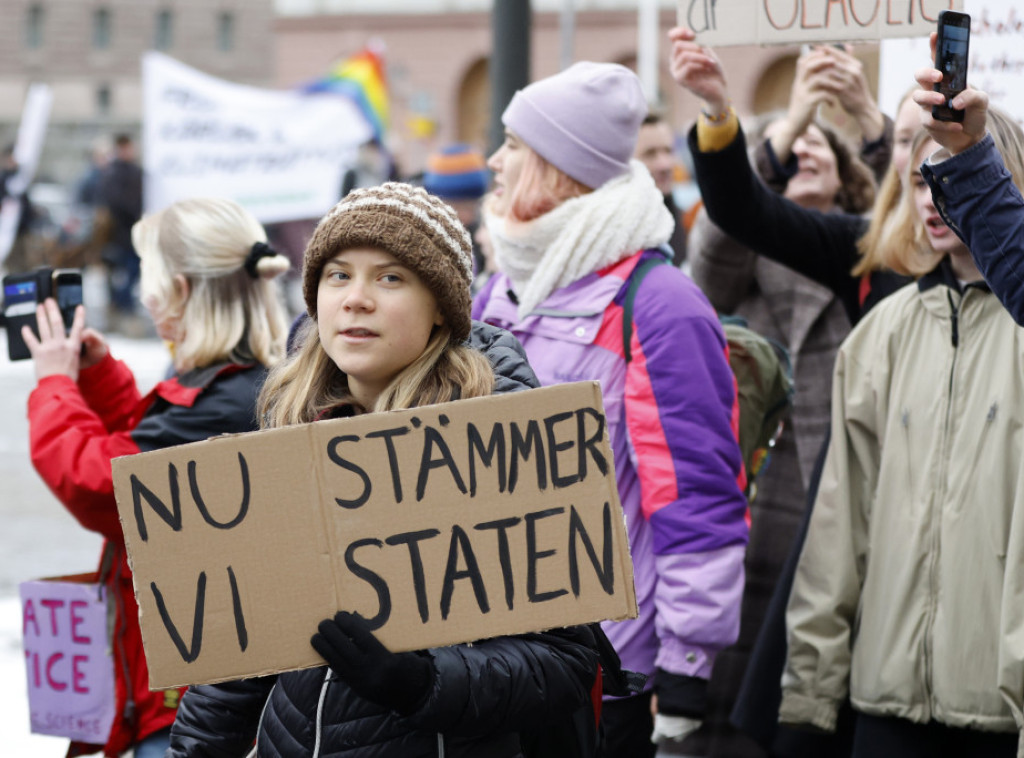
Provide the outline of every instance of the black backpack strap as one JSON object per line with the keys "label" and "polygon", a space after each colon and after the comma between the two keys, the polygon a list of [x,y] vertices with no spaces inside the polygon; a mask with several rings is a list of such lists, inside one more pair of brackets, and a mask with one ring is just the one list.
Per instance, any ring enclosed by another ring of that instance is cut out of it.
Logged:
{"label": "black backpack strap", "polygon": [[634,302],[641,283],[652,268],[669,262],[665,258],[657,256],[647,259],[634,268],[629,278],[627,292],[623,305],[623,340],[624,356],[626,363],[631,362],[631,343],[633,332],[633,316]]}
{"label": "black backpack strap", "polygon": [[617,652],[598,622],[587,625],[594,636],[595,648],[598,654],[602,671],[603,694],[621,697],[642,692],[648,678],[645,674],[621,668],[621,661]]}

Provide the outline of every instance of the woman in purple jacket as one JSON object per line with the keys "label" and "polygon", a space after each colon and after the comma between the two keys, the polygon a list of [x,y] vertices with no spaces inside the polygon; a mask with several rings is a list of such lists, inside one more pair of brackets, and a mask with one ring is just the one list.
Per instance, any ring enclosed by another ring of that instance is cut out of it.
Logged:
{"label": "woman in purple jacket", "polygon": [[646,107],[638,78],[624,66],[583,62],[519,91],[503,114],[507,139],[489,161],[497,186],[483,208],[500,272],[478,296],[473,316],[510,330],[520,339],[542,384],[586,380],[600,380],[620,495],[627,518],[640,618],[604,626],[625,667],[651,676],[642,696],[604,702],[605,755],[653,756],[653,740],[680,740],[700,725],[708,680],[717,652],[737,639],[747,528],[742,462],[737,443],[738,408],[725,337],[711,306],[690,279],[672,266],[657,266],[636,290],[630,323],[624,324],[630,279],[643,262],[661,257],[674,223],[644,165],[630,160]]}

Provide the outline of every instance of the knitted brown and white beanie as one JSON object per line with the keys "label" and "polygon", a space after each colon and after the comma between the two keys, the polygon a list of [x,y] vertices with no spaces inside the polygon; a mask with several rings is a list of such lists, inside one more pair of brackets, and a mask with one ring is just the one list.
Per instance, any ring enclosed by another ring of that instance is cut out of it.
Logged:
{"label": "knitted brown and white beanie", "polygon": [[462,342],[470,334],[471,318],[472,245],[469,234],[449,205],[421,188],[402,183],[390,182],[378,186],[352,191],[320,220],[304,253],[303,274],[303,292],[309,315],[317,319],[317,292],[322,268],[330,258],[346,250],[361,247],[381,249],[391,254],[420,277],[437,299],[446,324],[451,328],[453,342]]}

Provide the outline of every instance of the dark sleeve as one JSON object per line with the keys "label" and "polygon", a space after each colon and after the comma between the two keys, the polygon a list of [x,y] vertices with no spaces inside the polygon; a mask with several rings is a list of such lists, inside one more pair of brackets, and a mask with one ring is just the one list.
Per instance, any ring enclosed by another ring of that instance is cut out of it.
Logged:
{"label": "dark sleeve", "polygon": [[921,170],[931,188],[935,205],[946,222],[967,245],[979,269],[992,290],[1017,323],[1024,325],[1024,199],[1012,179],[990,135],[986,135],[981,142],[967,150],[936,164],[925,163]]}
{"label": "dark sleeve", "polygon": [[276,680],[275,675],[209,685],[202,685],[189,688],[180,702],[175,721],[171,729],[170,746],[165,758],[240,758],[248,753],[255,740],[261,713],[270,691]]}
{"label": "dark sleeve", "polygon": [[702,152],[698,149],[695,128],[689,133],[689,145],[694,161],[696,177],[708,215],[721,229],[755,252],[790,268],[829,288],[841,299],[852,322],[856,321],[859,311],[858,294],[860,281],[849,274],[859,257],[856,243],[866,228],[866,221],[860,216],[842,213],[823,214],[817,211],[802,208],[768,189],[756,176],[749,162],[742,130],[729,146],[720,151]]}
{"label": "dark sleeve", "polygon": [[100,184],[100,196],[103,203],[117,220],[124,225],[131,225],[140,218],[142,209],[142,182],[141,171],[137,166],[123,163],[115,163],[103,174]]}
{"label": "dark sleeve", "polygon": [[789,158],[784,165],[780,162],[771,144],[770,140],[766,138],[759,143],[753,150],[752,159],[758,174],[765,182],[769,188],[778,193],[784,193],[789,180],[798,172],[798,160],[795,154],[791,152]]}
{"label": "dark sleeve", "polygon": [[430,650],[437,673],[432,690],[423,706],[408,718],[418,728],[462,736],[478,736],[536,728],[539,724],[559,722],[588,702],[598,667],[598,658],[584,626],[541,633],[497,638],[468,645],[458,645]]}
{"label": "dark sleeve", "polygon": [[468,345],[485,354],[491,364],[495,374],[495,395],[539,387],[540,383],[528,362],[525,351],[516,337],[506,330],[478,321],[473,321]]}
{"label": "dark sleeve", "polygon": [[894,121],[887,115],[883,114],[884,125],[882,134],[876,140],[863,142],[859,156],[862,161],[871,171],[877,183],[881,183],[891,162],[894,136]]}

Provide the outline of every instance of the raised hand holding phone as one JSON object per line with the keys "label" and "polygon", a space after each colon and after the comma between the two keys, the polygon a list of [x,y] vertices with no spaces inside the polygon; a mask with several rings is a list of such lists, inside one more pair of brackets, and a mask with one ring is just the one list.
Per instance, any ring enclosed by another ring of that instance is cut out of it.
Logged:
{"label": "raised hand holding phone", "polygon": [[970,16],[956,11],[945,10],[939,13],[937,40],[935,50],[935,68],[942,73],[942,80],[934,84],[935,91],[943,95],[944,100],[942,104],[933,106],[932,115],[936,120],[962,122],[964,115],[963,110],[956,109],[953,105],[953,99],[966,88],[970,30]]}
{"label": "raised hand holding phone", "polygon": [[[983,139],[987,128],[988,95],[969,86],[953,98],[953,105],[963,116],[962,121],[940,121],[933,116],[933,109],[944,102],[944,97],[935,87],[942,79],[942,72],[930,66],[916,70],[915,77],[921,88],[913,92],[913,99],[921,108],[921,124],[938,144],[955,154],[968,149]],[[930,39],[933,57],[937,48],[937,32],[931,32]]]}

